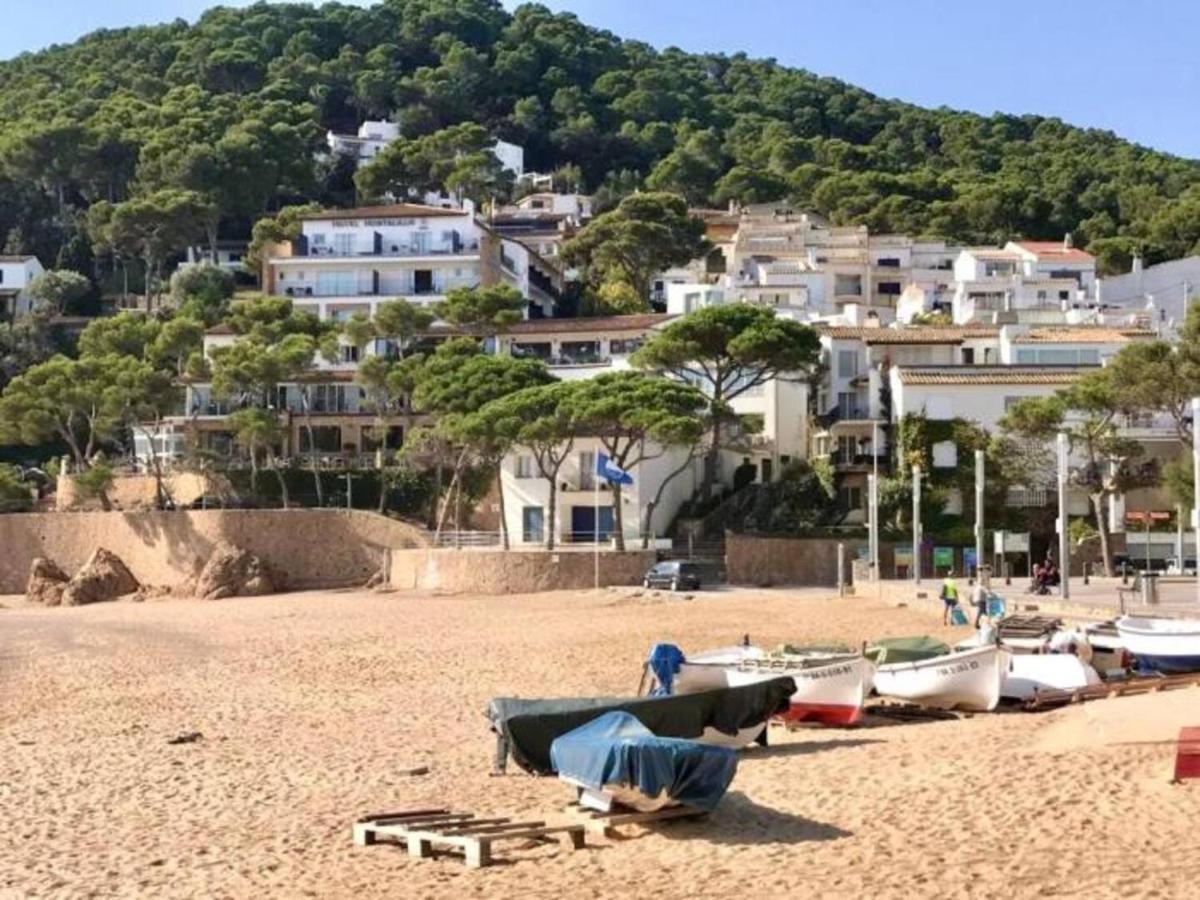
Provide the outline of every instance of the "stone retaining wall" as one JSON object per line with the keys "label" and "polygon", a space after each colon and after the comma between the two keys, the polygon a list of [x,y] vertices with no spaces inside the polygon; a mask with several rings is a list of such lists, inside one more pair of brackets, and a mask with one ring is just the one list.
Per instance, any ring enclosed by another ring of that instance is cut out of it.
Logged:
{"label": "stone retaining wall", "polygon": [[364,511],[305,510],[222,510],[159,512],[82,512],[11,514],[0,515],[0,593],[23,593],[33,558],[47,557],[69,573],[78,569],[95,549],[102,546],[118,554],[141,583],[172,586],[184,582],[198,570],[218,542],[227,541],[258,556],[284,576],[287,588],[333,587],[360,584],[384,566],[389,552],[426,544],[425,532],[404,523]]}
{"label": "stone retaining wall", "polygon": [[[433,589],[454,592],[488,594],[524,593],[554,590],[592,588],[595,578],[595,559],[592,553],[572,551],[562,552],[434,549],[410,549],[391,552],[390,584],[399,589]],[[654,551],[630,551],[625,553],[603,552],[599,555],[601,586],[640,584],[646,571],[656,560]]]}
{"label": "stone retaining wall", "polygon": [[[733,584],[759,586],[789,585],[837,587],[839,540],[823,538],[798,538],[753,536],[726,533],[726,564],[729,582]],[[844,542],[845,552],[844,577],[848,584],[850,578],[850,542]]]}

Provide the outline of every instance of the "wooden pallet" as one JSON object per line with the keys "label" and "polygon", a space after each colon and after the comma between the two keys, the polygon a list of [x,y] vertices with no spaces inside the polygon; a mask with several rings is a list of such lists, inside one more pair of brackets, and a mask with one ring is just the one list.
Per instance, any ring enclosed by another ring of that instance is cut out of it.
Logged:
{"label": "wooden pallet", "polygon": [[1040,691],[1021,705],[1027,710],[1039,710],[1067,705],[1088,700],[1156,692],[1200,685],[1200,673],[1187,673],[1173,676],[1156,676],[1135,678],[1121,681],[1108,682],[1074,690],[1054,690]]}
{"label": "wooden pallet", "polygon": [[652,812],[641,812],[626,807],[616,806],[607,813],[581,806],[577,803],[570,803],[567,808],[568,813],[580,820],[581,826],[594,833],[610,838],[620,826],[651,824],[674,819],[697,817],[707,815],[707,811],[692,806],[682,805],[668,807]]}
{"label": "wooden pallet", "polygon": [[474,868],[489,866],[493,863],[492,846],[495,842],[519,839],[536,840],[557,836],[574,851],[584,846],[584,826],[579,823],[548,825],[542,820],[518,821],[506,816],[480,818],[471,813],[439,808],[367,816],[353,824],[354,844],[367,847],[387,838],[406,844],[409,855],[415,858],[428,858],[434,849],[451,849],[463,852],[467,866]]}

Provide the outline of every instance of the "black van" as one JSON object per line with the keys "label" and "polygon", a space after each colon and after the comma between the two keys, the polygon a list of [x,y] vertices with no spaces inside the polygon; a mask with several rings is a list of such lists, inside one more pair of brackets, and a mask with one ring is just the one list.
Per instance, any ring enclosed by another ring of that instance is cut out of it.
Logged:
{"label": "black van", "polygon": [[695,563],[676,561],[666,561],[657,563],[646,572],[643,582],[644,587],[649,588],[665,587],[675,591],[683,589],[695,590],[701,587],[699,568]]}

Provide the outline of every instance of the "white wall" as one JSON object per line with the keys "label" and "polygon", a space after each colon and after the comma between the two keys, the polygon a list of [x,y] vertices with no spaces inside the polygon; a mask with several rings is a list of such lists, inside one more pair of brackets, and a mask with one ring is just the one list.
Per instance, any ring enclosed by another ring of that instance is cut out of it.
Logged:
{"label": "white wall", "polygon": [[[519,457],[531,455],[521,448],[517,448],[505,458],[502,468],[502,483],[505,494],[505,517],[513,545],[524,545],[523,524],[524,507],[542,507],[544,529],[549,527],[549,483],[537,471],[536,463],[530,458],[529,478],[518,478]],[[683,462],[684,451],[674,449],[632,468],[634,484],[622,487],[623,524],[626,541],[631,542],[640,535],[647,504],[653,499],[660,483]],[[581,452],[604,453],[596,439],[577,439],[558,476],[559,490],[556,498],[558,542],[570,542],[572,507],[592,507],[598,496],[580,470]],[[698,484],[699,461],[670,482],[650,522],[650,530],[656,534],[665,533],[683,502],[693,494]],[[600,507],[612,507],[612,493],[601,484],[598,498]]]}

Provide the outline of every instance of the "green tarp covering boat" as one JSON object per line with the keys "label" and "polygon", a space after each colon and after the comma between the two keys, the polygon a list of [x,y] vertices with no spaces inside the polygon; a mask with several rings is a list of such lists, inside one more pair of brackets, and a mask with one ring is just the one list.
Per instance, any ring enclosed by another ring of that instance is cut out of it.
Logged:
{"label": "green tarp covering boat", "polygon": [[918,661],[944,655],[950,652],[951,648],[947,644],[928,636],[886,638],[875,642],[866,648],[865,656],[877,665],[885,665]]}

